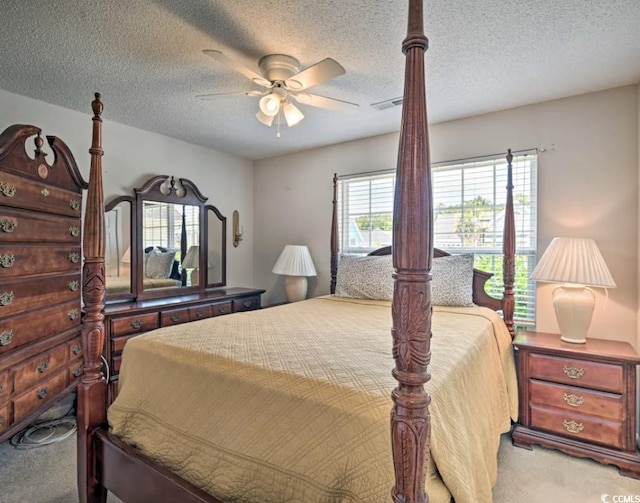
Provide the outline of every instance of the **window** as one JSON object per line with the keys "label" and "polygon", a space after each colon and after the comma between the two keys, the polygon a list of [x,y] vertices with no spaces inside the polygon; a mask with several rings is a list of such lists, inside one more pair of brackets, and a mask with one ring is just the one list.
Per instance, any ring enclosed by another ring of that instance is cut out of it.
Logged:
{"label": "window", "polygon": [[[183,205],[151,201],[144,201],[144,247],[157,246],[171,250],[180,250],[182,227],[183,212],[188,245],[199,244],[199,206]],[[176,257],[179,261],[179,252]]]}
{"label": "window", "polygon": [[[432,168],[434,202],[434,246],[452,253],[475,253],[475,266],[480,269],[493,272],[494,276],[487,284],[487,292],[498,297],[502,295],[502,240],[505,208],[507,167],[504,155],[453,162],[434,164]],[[339,184],[338,207],[342,254],[364,254],[374,249],[392,244],[392,218],[395,171],[343,177]],[[535,315],[535,284],[528,279],[536,261],[536,202],[537,156],[534,150],[513,155],[514,206],[516,227],[516,276],[515,280],[516,320],[523,322],[533,322]]]}

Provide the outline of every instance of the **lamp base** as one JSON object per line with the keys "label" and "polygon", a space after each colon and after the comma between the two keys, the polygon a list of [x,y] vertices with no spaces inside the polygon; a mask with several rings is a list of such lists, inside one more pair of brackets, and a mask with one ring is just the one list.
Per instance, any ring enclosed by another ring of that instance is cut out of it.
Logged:
{"label": "lamp base", "polygon": [[586,337],[591,321],[594,309],[595,301],[595,296],[592,290],[582,285],[563,285],[554,289],[553,294],[553,304],[555,311],[557,320],[561,334],[561,340],[568,343],[581,344],[586,343]]}
{"label": "lamp base", "polygon": [[285,288],[288,302],[295,302],[305,300],[307,292],[307,278],[304,276],[285,276]]}
{"label": "lamp base", "polygon": [[195,268],[197,269],[193,269],[190,276],[190,285],[193,286],[200,284],[199,283],[199,269]]}

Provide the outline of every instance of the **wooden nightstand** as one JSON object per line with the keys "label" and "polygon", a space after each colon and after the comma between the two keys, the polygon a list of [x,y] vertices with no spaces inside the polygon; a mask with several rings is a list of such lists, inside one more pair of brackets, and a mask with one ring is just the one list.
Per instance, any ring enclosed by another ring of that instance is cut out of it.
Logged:
{"label": "wooden nightstand", "polygon": [[619,466],[621,474],[640,479],[640,457],[636,443],[636,365],[640,364],[640,357],[628,343],[589,338],[586,344],[571,344],[560,341],[559,335],[535,332],[521,332],[515,337],[514,344],[518,354],[519,420],[512,433],[514,445],[530,449],[533,444],[556,449],[572,455],[591,458],[605,464]]}

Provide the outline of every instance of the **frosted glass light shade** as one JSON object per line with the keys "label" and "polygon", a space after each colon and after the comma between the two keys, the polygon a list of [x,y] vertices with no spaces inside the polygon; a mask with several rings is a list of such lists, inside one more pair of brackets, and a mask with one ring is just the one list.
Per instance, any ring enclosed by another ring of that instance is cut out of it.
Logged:
{"label": "frosted glass light shade", "polygon": [[286,245],[275,264],[272,270],[273,273],[282,275],[293,276],[316,276],[316,271],[307,246],[301,245]]}
{"label": "frosted glass light shade", "polygon": [[286,123],[287,123],[288,127],[292,127],[298,124],[304,117],[301,111],[294,105],[290,101],[285,101],[282,108]]}
{"label": "frosted glass light shade", "polygon": [[592,239],[584,238],[577,238],[559,237],[553,239],[531,275],[533,281],[566,283],[607,288],[616,288],[615,283],[596,244]]}
{"label": "frosted glass light shade", "polygon": [[271,116],[272,117],[277,115],[279,111],[280,107],[281,96],[273,92],[265,96],[260,99],[259,104],[260,111],[267,116]]}
{"label": "frosted glass light shade", "polygon": [[199,268],[199,246],[195,245],[190,247],[182,263],[182,267],[186,269],[189,268]]}
{"label": "frosted glass light shade", "polygon": [[271,127],[274,121],[275,117],[276,116],[271,116],[265,115],[260,109],[256,114],[256,118],[262,123],[268,127]]}

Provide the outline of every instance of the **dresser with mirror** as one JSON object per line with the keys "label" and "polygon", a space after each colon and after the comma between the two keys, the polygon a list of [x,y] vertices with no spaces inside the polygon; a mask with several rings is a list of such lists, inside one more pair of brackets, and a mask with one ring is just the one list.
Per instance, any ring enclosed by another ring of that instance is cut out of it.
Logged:
{"label": "dresser with mirror", "polygon": [[107,203],[105,217],[105,269],[106,295],[105,318],[107,341],[104,355],[109,365],[109,403],[116,397],[123,348],[129,338],[154,329],[242,311],[260,309],[263,290],[226,286],[227,219],[200,191],[191,181],[167,176],[157,176],[148,181],[132,195],[119,196]]}

